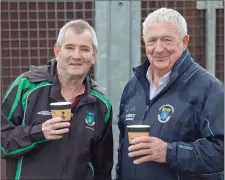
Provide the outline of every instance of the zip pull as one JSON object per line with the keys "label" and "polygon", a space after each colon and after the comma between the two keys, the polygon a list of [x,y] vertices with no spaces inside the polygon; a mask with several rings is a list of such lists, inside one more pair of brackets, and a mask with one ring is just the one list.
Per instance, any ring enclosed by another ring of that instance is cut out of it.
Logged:
{"label": "zip pull", "polygon": [[144,121],[146,115],[149,109],[149,105],[147,105],[144,113],[142,121]]}
{"label": "zip pull", "polygon": [[149,105],[147,105],[146,110],[147,112],[149,108]]}

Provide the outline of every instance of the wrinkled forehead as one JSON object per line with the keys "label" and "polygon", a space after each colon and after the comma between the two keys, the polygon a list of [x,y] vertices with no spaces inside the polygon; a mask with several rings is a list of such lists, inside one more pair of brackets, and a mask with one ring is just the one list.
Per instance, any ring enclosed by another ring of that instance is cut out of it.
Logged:
{"label": "wrinkled forehead", "polygon": [[71,27],[67,29],[64,35],[64,37],[69,36],[67,35],[72,35],[72,34],[77,36],[81,36],[84,35],[88,37],[92,38],[91,31],[88,29],[79,29]]}
{"label": "wrinkled forehead", "polygon": [[179,29],[176,23],[174,22],[152,22],[148,24],[146,28],[145,36],[147,37],[154,36],[170,36],[179,37],[177,38],[181,37]]}
{"label": "wrinkled forehead", "polygon": [[84,40],[88,40],[92,42],[92,36],[90,31],[86,29],[82,31],[79,31],[79,32],[73,29],[74,28],[71,28],[67,29],[67,30],[64,35],[64,40],[76,40],[76,38],[82,39]]}
{"label": "wrinkled forehead", "polygon": [[91,34],[91,28],[86,24],[73,24],[67,29],[70,29],[74,31],[75,33],[80,34],[84,32],[85,31],[89,31]]}
{"label": "wrinkled forehead", "polygon": [[93,45],[93,42],[91,32],[85,29],[85,30],[77,32],[77,31],[72,28],[70,28],[65,32],[64,37],[63,45],[64,44],[68,44],[66,43],[74,44],[78,44],[76,43],[83,44],[91,46]]}

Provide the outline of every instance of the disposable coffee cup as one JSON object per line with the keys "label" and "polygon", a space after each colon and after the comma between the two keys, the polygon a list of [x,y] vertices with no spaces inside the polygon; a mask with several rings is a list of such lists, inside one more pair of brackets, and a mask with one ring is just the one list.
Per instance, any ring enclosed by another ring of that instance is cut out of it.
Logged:
{"label": "disposable coffee cup", "polygon": [[71,105],[73,105],[69,102],[53,102],[55,103],[50,103],[52,117],[54,118],[55,117],[59,117],[59,116],[63,118],[66,122],[67,121],[71,120]]}
{"label": "disposable coffee cup", "polygon": [[129,125],[127,126],[128,134],[128,139],[130,144],[132,140],[137,137],[144,136],[149,136],[150,128],[150,126],[148,125]]}

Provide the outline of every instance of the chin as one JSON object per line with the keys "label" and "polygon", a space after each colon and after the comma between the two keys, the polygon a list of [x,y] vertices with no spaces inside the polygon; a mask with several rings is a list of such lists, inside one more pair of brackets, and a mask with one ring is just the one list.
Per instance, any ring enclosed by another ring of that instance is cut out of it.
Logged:
{"label": "chin", "polygon": [[160,64],[156,63],[158,64],[154,64],[154,68],[160,70],[164,70],[169,68],[168,64]]}
{"label": "chin", "polygon": [[170,66],[166,65],[155,65],[156,68],[161,69],[166,69]]}
{"label": "chin", "polygon": [[77,73],[79,72],[76,73],[72,72],[74,73],[68,73],[72,76],[84,76],[86,74],[82,73]]}
{"label": "chin", "polygon": [[68,70],[68,74],[70,74],[72,76],[85,76],[86,73],[84,71],[74,70],[70,70],[69,72]]}

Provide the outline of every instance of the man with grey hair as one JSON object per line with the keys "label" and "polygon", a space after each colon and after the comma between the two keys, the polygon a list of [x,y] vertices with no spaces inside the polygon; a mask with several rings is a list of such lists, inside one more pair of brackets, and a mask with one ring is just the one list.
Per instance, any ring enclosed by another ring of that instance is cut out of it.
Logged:
{"label": "man with grey hair", "polygon": [[[57,41],[54,47],[55,59],[50,60],[46,65],[36,67],[32,67],[30,71],[24,73],[15,80],[7,92],[2,104],[1,115],[1,146],[2,158],[7,159],[7,179],[28,179],[26,180],[39,179],[92,180],[111,180],[111,171],[113,164],[112,112],[111,104],[107,97],[100,92],[89,76],[88,73],[92,65],[95,61],[97,52],[97,41],[96,34],[92,27],[85,21],[81,20],[76,20],[69,22],[62,27],[59,33]],[[70,121],[65,121],[62,115],[58,117],[52,117],[50,106],[54,102],[70,102],[72,105],[71,111],[72,117]]]}
{"label": "man with grey hair", "polygon": [[[117,180],[198,180],[202,179],[209,180],[223,180],[224,162],[224,88],[221,82],[210,74],[193,60],[187,48],[189,40],[186,21],[181,14],[174,10],[165,8],[161,8],[148,15],[143,24],[143,39],[147,56],[147,60],[143,64],[138,67],[133,69],[134,75],[125,87],[120,104],[119,122],[120,138],[118,153],[117,176]],[[137,124],[150,125],[150,136],[143,136],[134,138],[129,144],[128,140],[127,125],[137,125]]]}

